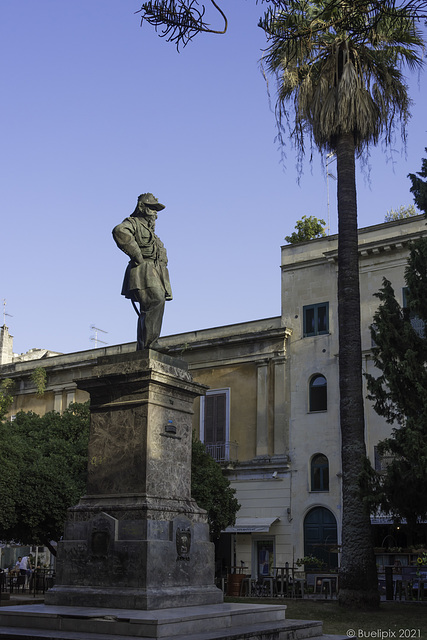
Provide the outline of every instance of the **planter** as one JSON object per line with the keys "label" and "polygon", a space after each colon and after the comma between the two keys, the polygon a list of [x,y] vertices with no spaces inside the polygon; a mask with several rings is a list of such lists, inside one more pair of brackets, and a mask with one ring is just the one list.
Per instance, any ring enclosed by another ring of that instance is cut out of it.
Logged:
{"label": "planter", "polygon": [[230,596],[239,597],[241,590],[241,584],[243,580],[247,576],[244,574],[228,574],[227,581],[227,595]]}

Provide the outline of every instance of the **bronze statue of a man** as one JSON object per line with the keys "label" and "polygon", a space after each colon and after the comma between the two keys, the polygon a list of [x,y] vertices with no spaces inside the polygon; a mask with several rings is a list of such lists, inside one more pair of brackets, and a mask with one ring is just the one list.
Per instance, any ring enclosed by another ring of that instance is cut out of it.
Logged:
{"label": "bronze statue of a man", "polygon": [[[123,281],[122,295],[131,300],[138,315],[137,344],[137,351],[148,347],[155,348],[155,343],[160,334],[164,310],[165,301],[173,299],[167,266],[167,255],[165,247],[154,231],[158,212],[165,208],[150,192],[139,195],[135,211],[120,224],[113,229],[113,237],[119,248],[130,257]],[[135,305],[139,302],[139,311]]]}

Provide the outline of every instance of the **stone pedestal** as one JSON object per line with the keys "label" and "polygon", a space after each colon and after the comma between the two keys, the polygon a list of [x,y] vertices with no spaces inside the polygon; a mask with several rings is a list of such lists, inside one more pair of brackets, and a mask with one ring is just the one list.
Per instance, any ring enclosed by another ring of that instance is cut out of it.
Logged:
{"label": "stone pedestal", "polygon": [[46,604],[147,610],[222,603],[222,592],[214,586],[214,548],[210,541],[206,513],[191,499],[191,451],[193,399],[205,392],[205,388],[193,382],[184,362],[154,351],[147,351],[99,358],[91,378],[79,381],[78,386],[91,394],[91,423],[87,493],[76,506],[70,509],[64,537],[58,546],[56,586],[46,593]]}
{"label": "stone pedestal", "polygon": [[91,397],[91,424],[87,494],[70,510],[64,537],[58,548],[56,586],[45,593],[45,604],[8,607],[0,606],[0,637],[30,640],[66,638],[70,640],[131,639],[148,640],[289,640],[320,637],[323,628],[319,622],[289,621],[285,619],[286,605],[223,604],[222,592],[214,586],[214,548],[210,542],[206,515],[191,498],[191,448],[193,399],[206,390],[193,382],[184,362],[152,351],[100,358],[91,378],[79,382],[79,387],[89,392]]}

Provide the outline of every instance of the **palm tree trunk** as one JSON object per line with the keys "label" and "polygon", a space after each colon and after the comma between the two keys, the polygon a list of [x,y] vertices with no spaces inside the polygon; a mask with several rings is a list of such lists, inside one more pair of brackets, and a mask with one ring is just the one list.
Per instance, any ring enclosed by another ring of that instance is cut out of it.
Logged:
{"label": "palm tree trunk", "polygon": [[379,598],[376,566],[371,535],[369,514],[364,506],[359,487],[360,476],[363,470],[365,457],[364,420],[360,318],[360,302],[358,256],[357,211],[355,168],[355,146],[352,134],[345,134],[338,137],[336,148],[337,163],[338,223],[338,302],[340,415],[342,458],[342,546],[339,601],[342,605],[354,607],[379,607]]}

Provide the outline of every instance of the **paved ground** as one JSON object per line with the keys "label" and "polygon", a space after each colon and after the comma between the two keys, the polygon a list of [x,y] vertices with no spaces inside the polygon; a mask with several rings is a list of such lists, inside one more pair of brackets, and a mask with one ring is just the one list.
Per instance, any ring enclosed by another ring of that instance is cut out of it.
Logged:
{"label": "paved ground", "polygon": [[36,595],[36,596],[28,594],[11,594],[9,599],[2,599],[5,594],[1,593],[2,597],[0,601],[0,606],[10,606],[21,605],[36,604],[40,604],[44,603],[44,599],[43,595]]}

